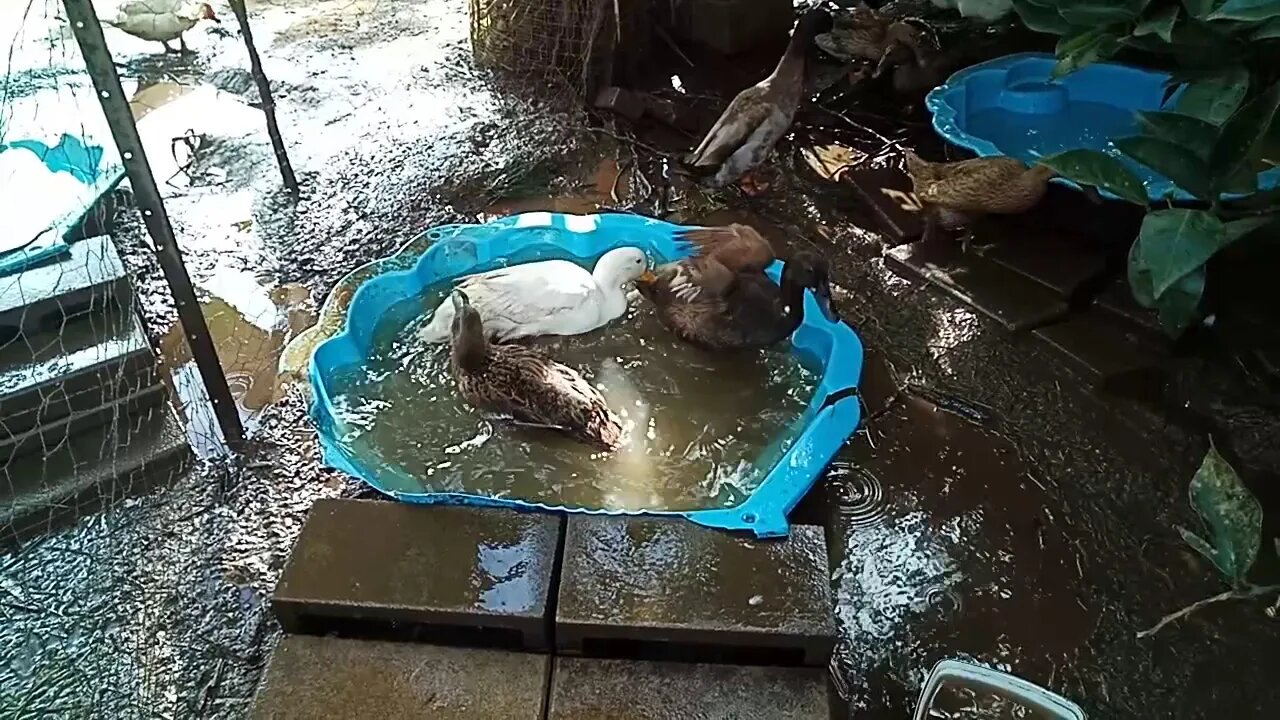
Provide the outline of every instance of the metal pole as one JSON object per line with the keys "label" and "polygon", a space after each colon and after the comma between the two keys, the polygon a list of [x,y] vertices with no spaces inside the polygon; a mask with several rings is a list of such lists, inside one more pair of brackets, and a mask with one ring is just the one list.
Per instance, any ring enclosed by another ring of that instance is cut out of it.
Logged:
{"label": "metal pole", "polygon": [[145,155],[132,114],[91,0],[63,0],[63,4],[132,186],[135,198],[155,247],[159,262],[176,303],[177,312],[194,359],[210,398],[227,445],[235,450],[243,444],[244,433],[240,418],[170,223],[155,180]]}
{"label": "metal pole", "polygon": [[280,169],[284,186],[296,196],[299,189],[298,183],[287,154],[275,113],[275,108],[269,82],[262,67],[252,36],[244,0],[229,0],[241,30],[250,61],[251,74],[258,88],[262,109],[266,117],[268,134]]}

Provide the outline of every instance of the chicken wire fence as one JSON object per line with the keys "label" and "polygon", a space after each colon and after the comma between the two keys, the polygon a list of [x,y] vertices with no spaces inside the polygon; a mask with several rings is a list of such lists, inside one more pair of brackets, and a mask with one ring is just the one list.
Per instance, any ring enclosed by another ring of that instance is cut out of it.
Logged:
{"label": "chicken wire fence", "polygon": [[[0,4],[0,50],[5,73],[0,90],[0,658],[0,718],[148,718],[241,717],[247,712],[268,629],[258,589],[237,579],[224,554],[238,522],[226,498],[229,470],[220,431],[181,328],[173,319],[150,245],[127,187],[114,142],[60,0],[15,0]],[[117,64],[154,173],[167,200],[198,192],[210,179],[200,171],[198,133],[173,129],[156,114],[170,100],[187,95],[183,64],[141,54],[140,60]],[[243,413],[267,403],[283,332],[250,326],[228,334],[218,347]],[[212,325],[244,314],[215,302],[204,310]],[[268,155],[255,171],[276,173]],[[109,33],[108,45],[133,39]]]}

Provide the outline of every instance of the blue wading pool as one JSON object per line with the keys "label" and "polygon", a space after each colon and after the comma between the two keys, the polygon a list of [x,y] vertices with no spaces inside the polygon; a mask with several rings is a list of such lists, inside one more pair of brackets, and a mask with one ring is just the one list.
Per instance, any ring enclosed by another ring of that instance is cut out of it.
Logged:
{"label": "blue wading pool", "polygon": [[[1082,148],[1102,151],[1121,159],[1142,179],[1152,202],[1169,197],[1179,200],[1193,200],[1192,196],[1175,186],[1171,181],[1121,154],[1110,140],[1139,134],[1136,111],[1175,110],[1183,89],[1179,89],[1162,105],[1168,74],[1114,63],[1094,63],[1055,81],[1049,78],[1056,59],[1050,54],[1022,53],[994,59],[959,71],[927,95],[926,104],[933,117],[933,127],[942,137],[983,157],[1007,155],[1030,163],[1061,151]],[[1280,185],[1280,168],[1259,174],[1259,188],[1264,190]],[[1074,182],[1060,178],[1053,181],[1079,189]]]}
{"label": "blue wading pool", "polygon": [[[630,245],[642,248],[659,264],[688,256],[689,248],[675,237],[681,226],[635,215],[607,214],[582,216],[550,213],[525,213],[481,225],[454,225],[435,228],[426,233],[434,242],[411,266],[388,270],[366,280],[353,295],[341,332],[317,346],[308,369],[313,391],[311,413],[318,430],[324,461],[398,500],[415,503],[472,505],[589,513],[680,516],[707,527],[753,532],[757,537],[785,536],[789,529],[787,517],[860,423],[861,407],[856,393],[864,358],[860,338],[848,325],[827,320],[811,294],[806,294],[804,322],[791,339],[793,350],[822,373],[791,444],[766,450],[757,463],[773,463],[755,490],[736,507],[678,511],[617,510],[553,505],[532,501],[450,492],[402,492],[405,483],[388,475],[399,472],[370,457],[361,457],[341,442],[343,422],[333,403],[342,371],[368,362],[379,320],[394,308],[410,305],[405,302],[461,277],[507,265],[507,256],[571,260],[590,267],[599,256],[614,248]],[[766,272],[777,283],[782,263],[777,261]]]}

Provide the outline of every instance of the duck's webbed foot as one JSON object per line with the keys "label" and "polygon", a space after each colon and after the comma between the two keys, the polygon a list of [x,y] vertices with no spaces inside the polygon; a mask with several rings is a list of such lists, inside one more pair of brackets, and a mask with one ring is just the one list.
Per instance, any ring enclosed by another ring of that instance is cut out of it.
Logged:
{"label": "duck's webbed foot", "polygon": [[166,54],[175,54],[180,52],[171,46],[168,41],[160,41],[163,47]]}
{"label": "duck's webbed foot", "polygon": [[183,35],[179,35],[179,50],[180,54],[189,54],[190,51],[188,47],[185,42],[185,38]]}

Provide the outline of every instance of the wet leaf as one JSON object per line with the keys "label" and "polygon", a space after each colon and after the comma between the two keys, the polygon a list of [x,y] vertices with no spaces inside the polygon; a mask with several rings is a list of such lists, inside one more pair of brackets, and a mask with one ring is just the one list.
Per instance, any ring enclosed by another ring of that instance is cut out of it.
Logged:
{"label": "wet leaf", "polygon": [[1200,267],[1226,243],[1226,227],[1217,217],[1207,211],[1187,209],[1168,209],[1149,213],[1144,217],[1138,239],[1139,264],[1150,273],[1153,297],[1159,299],[1170,287],[1184,276]]}
{"label": "wet leaf", "polygon": [[1066,21],[1073,25],[1083,27],[1092,27],[1114,23],[1125,23],[1135,19],[1142,7],[1122,3],[1108,2],[1104,0],[1095,0],[1091,2],[1067,2],[1059,3],[1058,12]]}
{"label": "wet leaf", "polygon": [[1214,77],[1198,80],[1187,85],[1177,102],[1175,110],[1220,126],[1236,111],[1247,92],[1249,87],[1249,73],[1243,68],[1234,68]]}
{"label": "wet leaf", "polygon": [[1262,508],[1257,500],[1244,485],[1235,471],[1216,450],[1212,445],[1189,485],[1190,502],[1202,519],[1209,534],[1208,541],[1179,528],[1184,538],[1194,537],[1198,542],[1188,539],[1189,544],[1217,566],[1226,578],[1236,585],[1241,583],[1256,559],[1262,540]]}
{"label": "wet leaf", "polygon": [[865,157],[865,154],[842,145],[833,144],[803,149],[802,153],[808,165],[823,178],[838,181],[845,172],[858,161]]}
{"label": "wet leaf", "polygon": [[1212,10],[1216,0],[1182,0],[1182,4],[1186,9],[1189,15],[1195,18],[1202,18],[1208,15]]}
{"label": "wet leaf", "polygon": [[1152,285],[1150,272],[1141,256],[1142,245],[1136,239],[1131,245],[1128,255],[1127,274],[1132,294],[1136,302],[1148,309],[1155,308],[1156,302]]}
{"label": "wet leaf", "polygon": [[1221,20],[1260,21],[1280,17],[1280,0],[1227,0],[1209,14],[1208,19]]}
{"label": "wet leaf", "polygon": [[1172,41],[1171,34],[1181,10],[1178,5],[1168,5],[1158,9],[1137,23],[1133,32],[1134,36],[1156,35],[1167,43]]}
{"label": "wet leaf", "polygon": [[1135,114],[1139,125],[1146,134],[1170,142],[1194,153],[1203,160],[1207,161],[1210,150],[1218,134],[1219,130],[1217,126],[1192,116],[1173,112],[1155,111],[1141,111]]}
{"label": "wet leaf", "polygon": [[1200,306],[1205,284],[1205,270],[1203,266],[1184,276],[1155,301],[1159,321],[1163,330],[1171,337],[1178,337],[1200,317]]}
{"label": "wet leaf", "polygon": [[1193,152],[1179,145],[1154,137],[1144,136],[1115,139],[1112,143],[1126,155],[1171,180],[1177,185],[1198,198],[1207,199],[1210,193],[1206,163]]}
{"label": "wet leaf", "polygon": [[1064,34],[1070,31],[1070,24],[1065,21],[1055,8],[1043,6],[1027,0],[1013,0],[1013,6],[1023,24],[1029,29],[1036,32],[1058,35]]}
{"label": "wet leaf", "polygon": [[1267,135],[1280,107],[1280,81],[1233,114],[1222,126],[1222,130],[1210,154],[1209,166],[1216,184],[1232,176],[1249,163],[1253,152]]}
{"label": "wet leaf", "polygon": [[1062,176],[1082,184],[1094,186],[1104,189],[1121,198],[1142,206],[1147,205],[1147,194],[1141,180],[1118,159],[1098,151],[1081,149],[1064,152],[1040,159],[1039,163],[1052,169]]}
{"label": "wet leaf", "polygon": [[1097,61],[1109,59],[1120,46],[1120,38],[1107,27],[1098,27],[1060,38],[1056,48],[1057,62],[1051,74],[1052,78],[1059,78]]}
{"label": "wet leaf", "polygon": [[1280,18],[1274,18],[1258,28],[1252,36],[1253,41],[1254,40],[1280,39]]}

